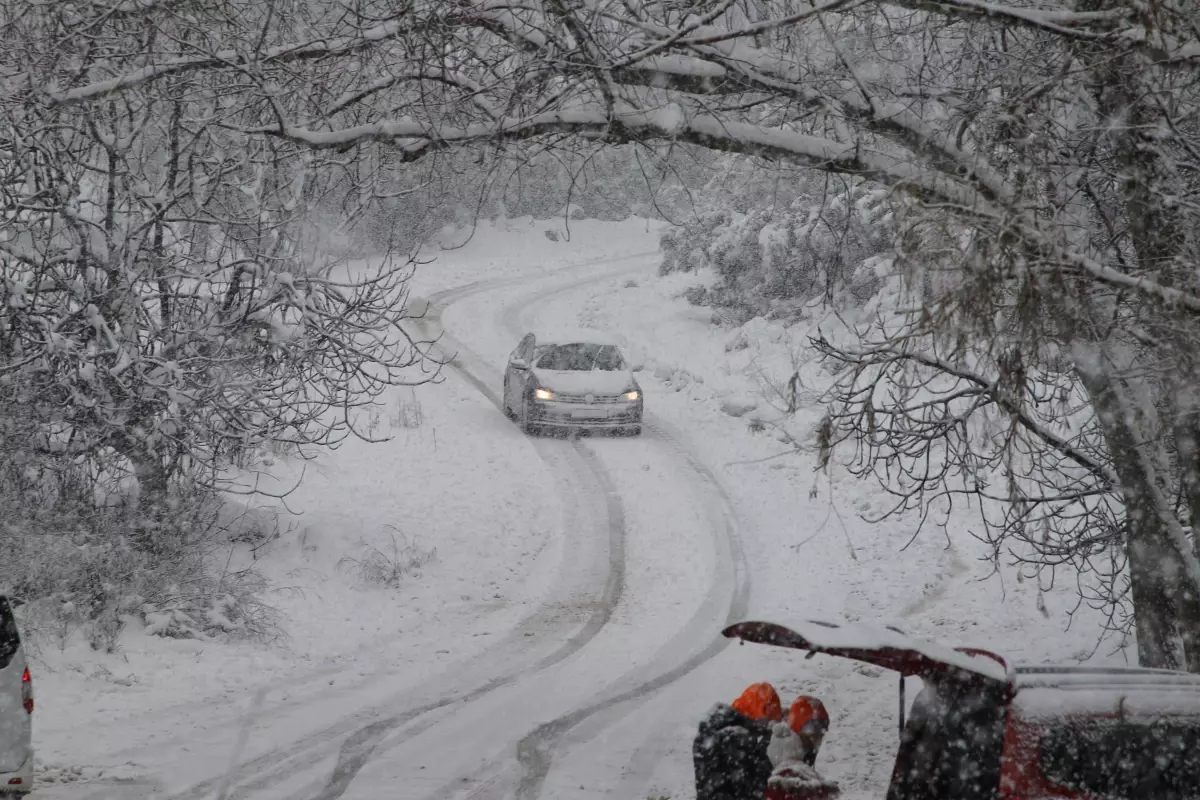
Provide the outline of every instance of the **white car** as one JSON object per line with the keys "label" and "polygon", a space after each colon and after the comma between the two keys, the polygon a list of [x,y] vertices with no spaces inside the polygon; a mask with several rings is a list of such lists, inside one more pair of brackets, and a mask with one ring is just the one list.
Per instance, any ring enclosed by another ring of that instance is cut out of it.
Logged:
{"label": "white car", "polygon": [[594,331],[580,331],[539,337],[532,333],[525,335],[509,358],[504,377],[503,406],[506,414],[518,422],[527,434],[544,429],[577,430],[599,430],[636,435],[641,433],[643,414],[642,391],[617,341]]}
{"label": "white car", "polygon": [[0,796],[27,793],[33,790],[33,760],[31,715],[34,707],[31,677],[19,633],[9,600],[0,594]]}

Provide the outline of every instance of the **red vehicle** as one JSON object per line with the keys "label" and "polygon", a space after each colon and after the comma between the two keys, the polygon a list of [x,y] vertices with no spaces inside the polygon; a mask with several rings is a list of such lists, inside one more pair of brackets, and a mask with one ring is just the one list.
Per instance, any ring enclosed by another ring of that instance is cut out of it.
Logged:
{"label": "red vehicle", "polygon": [[[854,659],[899,673],[900,743],[886,800],[1191,800],[1200,798],[1200,675],[1152,669],[1045,665],[1009,665],[998,655],[977,649],[953,649],[913,639],[896,628],[877,629],[809,621],[790,628],[768,622],[742,622],[725,629],[724,636],[747,641]],[[905,680],[920,677],[922,686],[905,721]]]}

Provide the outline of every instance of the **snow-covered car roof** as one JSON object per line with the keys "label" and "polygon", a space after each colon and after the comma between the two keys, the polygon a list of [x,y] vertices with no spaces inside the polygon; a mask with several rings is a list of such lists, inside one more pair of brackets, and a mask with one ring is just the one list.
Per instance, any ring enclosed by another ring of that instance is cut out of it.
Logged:
{"label": "snow-covered car roof", "polygon": [[1135,667],[1116,667],[1081,665],[1033,664],[1017,663],[1013,669],[1013,683],[1016,688],[1055,688],[1072,689],[1113,688],[1173,687],[1200,692],[1200,675],[1175,671]]}
{"label": "snow-covered car roof", "polygon": [[1200,675],[1158,669],[1071,665],[1020,665],[1013,668],[1013,686],[1017,690],[1013,705],[1024,718],[1059,718],[1068,716],[1157,717],[1179,715],[1200,717]]}
{"label": "snow-covered car roof", "polygon": [[558,344],[565,344],[582,343],[613,346],[620,348],[624,347],[625,343],[621,337],[601,330],[584,328],[574,329],[556,329],[545,331],[533,331],[538,346]]}

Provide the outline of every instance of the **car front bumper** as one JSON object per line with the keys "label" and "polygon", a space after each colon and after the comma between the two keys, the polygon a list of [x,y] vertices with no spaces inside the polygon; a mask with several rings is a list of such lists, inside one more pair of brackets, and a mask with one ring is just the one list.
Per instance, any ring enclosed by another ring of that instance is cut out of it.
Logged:
{"label": "car front bumper", "polygon": [[534,401],[530,407],[530,421],[535,424],[550,427],[577,428],[616,428],[639,424],[642,422],[642,401],[626,401],[602,403],[585,403],[550,401]]}

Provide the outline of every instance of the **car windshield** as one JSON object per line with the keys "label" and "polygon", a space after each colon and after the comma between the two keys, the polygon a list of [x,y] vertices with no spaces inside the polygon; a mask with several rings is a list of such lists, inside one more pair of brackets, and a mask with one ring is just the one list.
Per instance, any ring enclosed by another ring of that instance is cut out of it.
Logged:
{"label": "car windshield", "polygon": [[1000,761],[1003,744],[1006,706],[998,688],[927,683],[914,700],[910,717],[904,731],[887,800],[927,800],[932,797],[959,800],[990,800],[998,796]]}
{"label": "car windshield", "polygon": [[1158,718],[1146,720],[1091,719],[1060,724],[1043,734],[1040,744],[1041,765],[1046,778],[1063,788],[1101,798],[1137,798],[1141,800],[1190,800],[1200,797],[1200,720]]}
{"label": "car windshield", "polygon": [[566,344],[550,346],[538,357],[536,367],[553,371],[588,371],[592,370],[615,371],[624,369],[625,365],[618,349],[614,346],[585,343]]}

